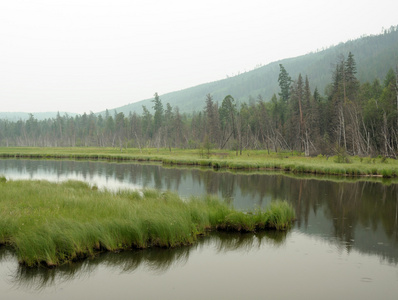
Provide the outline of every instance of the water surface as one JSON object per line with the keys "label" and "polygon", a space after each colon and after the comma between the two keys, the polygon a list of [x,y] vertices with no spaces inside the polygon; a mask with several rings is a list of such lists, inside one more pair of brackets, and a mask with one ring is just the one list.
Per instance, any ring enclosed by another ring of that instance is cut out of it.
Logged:
{"label": "water surface", "polygon": [[4,174],[8,179],[43,179],[55,181],[77,179],[109,189],[128,188],[134,189],[153,188],[174,190],[185,197],[207,193],[216,194],[239,209],[250,210],[259,206],[264,207],[273,200],[280,199],[289,201],[296,210],[297,220],[292,230],[283,233],[269,232],[241,235],[213,234],[202,239],[195,245],[176,249],[155,249],[103,254],[96,258],[55,269],[27,269],[19,266],[12,251],[0,247],[0,290],[5,299],[68,299],[72,298],[99,299],[117,298],[122,299],[204,299],[258,299],[262,298],[281,299],[374,299],[378,297],[395,300],[398,293],[398,192],[396,183],[388,185],[370,181],[333,181],[292,177],[259,173],[237,174],[226,172],[216,172],[206,169],[184,169],[164,168],[158,165],[68,161],[0,160],[0,174]]}

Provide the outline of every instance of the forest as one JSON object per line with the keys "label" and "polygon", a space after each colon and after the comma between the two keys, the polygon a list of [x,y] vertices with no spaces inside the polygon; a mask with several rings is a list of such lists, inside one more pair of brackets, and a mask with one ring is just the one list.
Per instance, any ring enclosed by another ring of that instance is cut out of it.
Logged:
{"label": "forest", "polygon": [[211,93],[203,96],[202,110],[192,113],[181,113],[177,106],[173,107],[168,103],[164,105],[158,94],[154,95],[151,108],[143,107],[143,113],[130,112],[127,116],[123,112],[110,114],[107,110],[104,115],[94,113],[72,116],[58,114],[55,118],[37,120],[31,113],[29,119],[16,121],[0,120],[0,146],[61,147],[93,146],[100,147],[137,148],[166,148],[213,149],[232,149],[241,155],[245,149],[264,149],[275,152],[282,151],[296,151],[309,156],[320,155],[332,155],[342,151],[350,155],[367,156],[381,155],[396,158],[398,147],[398,67],[392,66],[382,82],[377,78],[370,82],[360,83],[356,76],[357,70],[354,54],[350,52],[345,56],[339,55],[324,95],[320,94],[316,86],[313,91],[307,75],[300,74],[297,78],[292,79],[283,65],[279,64],[279,76],[274,75],[279,84],[280,92],[273,95],[271,99],[265,99],[259,94],[256,100],[251,97],[245,102],[235,101],[233,95],[227,95],[222,99],[213,99]]}

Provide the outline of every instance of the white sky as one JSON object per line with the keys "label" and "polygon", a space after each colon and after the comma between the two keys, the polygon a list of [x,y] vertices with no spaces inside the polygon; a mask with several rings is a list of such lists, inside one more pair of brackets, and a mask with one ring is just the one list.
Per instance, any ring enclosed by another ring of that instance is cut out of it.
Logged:
{"label": "white sky", "polygon": [[202,0],[198,1],[180,0],[154,1],[112,0],[0,0],[0,112],[31,112],[64,111],[77,113],[102,111],[152,97],[155,92],[162,94],[231,76],[277,60],[300,55],[368,34],[379,34],[383,28],[398,24],[398,0],[363,1],[337,0],[332,1],[288,0],[283,1],[247,0],[234,1]]}

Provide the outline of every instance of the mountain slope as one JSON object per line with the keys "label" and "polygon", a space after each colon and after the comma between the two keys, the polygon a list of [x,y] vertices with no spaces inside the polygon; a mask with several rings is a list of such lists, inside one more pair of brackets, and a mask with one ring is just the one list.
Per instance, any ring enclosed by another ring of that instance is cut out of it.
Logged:
{"label": "mountain slope", "polygon": [[[204,107],[206,94],[211,94],[215,101],[221,102],[226,95],[232,95],[238,102],[246,102],[251,97],[256,99],[260,94],[266,101],[279,92],[278,78],[279,72],[279,64],[283,64],[292,79],[296,79],[300,72],[303,76],[308,75],[312,92],[316,86],[322,95],[325,88],[331,81],[331,76],[335,64],[342,55],[346,57],[351,50],[357,65],[357,77],[361,82],[372,81],[376,78],[383,80],[388,70],[395,67],[398,63],[398,30],[394,29],[381,35],[369,36],[346,42],[319,52],[311,53],[298,57],[281,60],[251,71],[229,78],[196,86],[182,90],[160,95],[161,100],[164,106],[169,102],[173,107],[178,106],[181,112],[201,111]],[[116,111],[128,115],[130,111],[141,114],[143,105],[152,110],[151,98],[109,110],[112,115]],[[156,86],[153,91],[156,92]]]}
{"label": "mountain slope", "polygon": [[[303,76],[308,75],[312,92],[317,87],[319,92],[323,95],[326,86],[330,83],[334,66],[342,54],[347,58],[348,52],[352,52],[357,65],[357,77],[361,82],[372,81],[377,78],[383,81],[389,69],[398,66],[398,25],[383,34],[364,37],[337,45],[321,51],[293,58],[284,59],[236,76],[161,95],[160,98],[164,106],[169,103],[174,107],[178,106],[181,112],[201,111],[204,107],[206,94],[211,94],[214,100],[221,103],[225,96],[230,95],[240,102],[246,102],[251,97],[256,100],[259,94],[267,101],[271,99],[272,95],[279,92],[278,78],[279,72],[279,64],[283,64],[292,79],[296,79],[300,72]],[[110,108],[108,112],[112,115],[116,112],[122,112],[127,116],[131,111],[141,114],[143,105],[152,110],[152,98],[116,108]],[[0,119],[7,119],[11,121],[24,120],[29,118],[29,113],[0,113]],[[33,113],[36,119],[56,118],[57,112],[50,113]],[[77,114],[68,113],[71,117]],[[156,91],[156,86],[154,86],[154,94]],[[95,106],[91,110],[96,111]],[[104,114],[104,111],[97,114]]]}

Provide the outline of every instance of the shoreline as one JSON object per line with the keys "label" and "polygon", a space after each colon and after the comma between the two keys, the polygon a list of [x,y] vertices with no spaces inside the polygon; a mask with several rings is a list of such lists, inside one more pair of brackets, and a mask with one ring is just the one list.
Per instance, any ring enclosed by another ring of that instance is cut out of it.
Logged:
{"label": "shoreline", "polygon": [[189,166],[208,167],[215,170],[270,171],[282,171],[297,174],[325,175],[350,177],[387,178],[398,178],[398,162],[393,159],[380,157],[372,158],[350,157],[351,163],[338,163],[333,161],[335,157],[306,157],[299,155],[288,155],[291,153],[282,153],[264,154],[265,151],[257,150],[247,151],[247,155],[235,156],[233,151],[228,151],[220,158],[217,152],[210,153],[208,158],[201,157],[196,150],[178,149],[171,151],[167,149],[155,149],[151,148],[142,150],[134,149],[128,149],[125,153],[119,154],[120,150],[111,148],[37,148],[0,148],[0,158],[29,159],[61,159],[127,162],[149,162],[160,163],[166,166]]}

